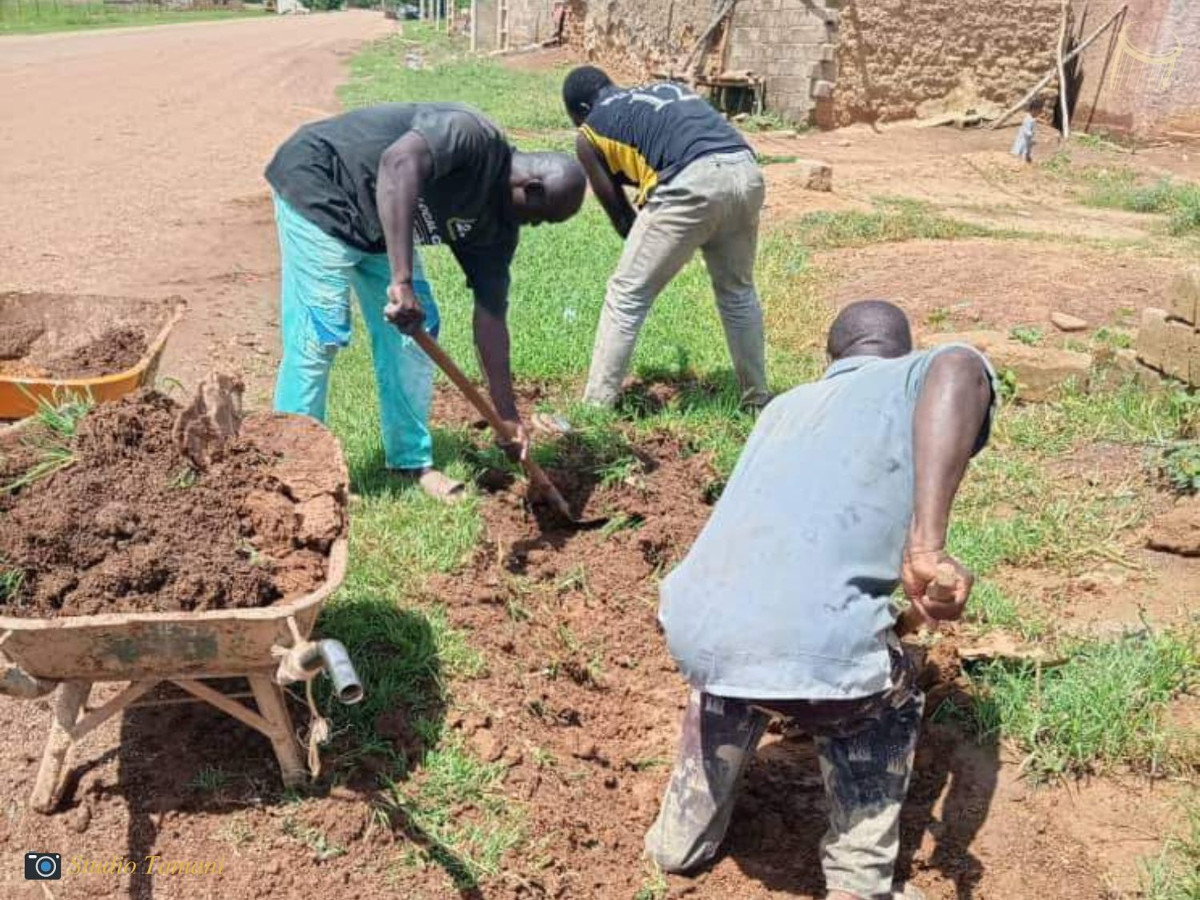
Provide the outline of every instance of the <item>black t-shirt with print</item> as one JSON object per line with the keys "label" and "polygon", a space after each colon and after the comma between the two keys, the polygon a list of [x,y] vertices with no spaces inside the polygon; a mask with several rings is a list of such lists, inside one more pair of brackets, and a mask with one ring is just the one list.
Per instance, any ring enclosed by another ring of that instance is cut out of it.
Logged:
{"label": "black t-shirt with print", "polygon": [[364,108],[303,126],[279,148],[266,170],[267,181],[286,202],[326,233],[369,254],[386,252],[386,244],[376,204],[376,186],[379,164],[385,149],[411,130],[421,134],[431,149],[434,172],[422,191],[414,219],[414,238],[421,244],[448,244],[467,277],[479,305],[495,313],[504,313],[509,285],[509,267],[517,245],[519,229],[510,212],[509,180],[512,150],[501,130],[472,107],[454,103],[393,103]]}

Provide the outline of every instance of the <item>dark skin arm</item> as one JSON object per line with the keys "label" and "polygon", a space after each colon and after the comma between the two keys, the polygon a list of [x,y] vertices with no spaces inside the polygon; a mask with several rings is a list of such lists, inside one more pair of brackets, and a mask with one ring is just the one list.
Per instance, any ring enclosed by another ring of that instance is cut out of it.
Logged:
{"label": "dark skin arm", "polygon": [[630,204],[621,186],[606,168],[595,148],[583,135],[579,134],[576,139],[576,151],[577,157],[585,172],[593,192],[605,210],[613,225],[622,238],[627,237],[636,217],[636,212]]}
{"label": "dark skin arm", "polygon": [[[902,578],[905,591],[915,608],[930,621],[955,620],[961,617],[973,583],[973,574],[944,551],[952,503],[991,405],[991,388],[986,371],[978,356],[970,351],[952,349],[939,354],[930,364],[919,395],[914,416],[914,510],[903,561]],[[940,563],[952,564],[958,576],[952,597],[930,597],[928,590]]]}
{"label": "dark skin arm", "polygon": [[509,433],[501,438],[501,445],[514,461],[523,460],[528,453],[528,438],[519,416],[512,385],[510,362],[510,342],[506,319],[490,312],[477,303],[474,309],[473,325],[474,337],[493,403],[499,415],[509,429]]}
{"label": "dark skin arm", "polygon": [[376,201],[385,239],[392,275],[385,317],[407,335],[413,333],[424,322],[424,313],[412,288],[413,222],[421,187],[433,175],[433,158],[429,146],[419,133],[409,132],[392,144],[382,155],[377,178]]}
{"label": "dark skin arm", "polygon": [[[406,334],[413,334],[424,322],[424,312],[412,288],[413,222],[422,185],[433,175],[433,158],[425,138],[414,132],[409,132],[394,143],[382,154],[377,181],[376,200],[385,238],[392,275],[384,317]],[[519,461],[527,452],[528,442],[517,412],[509,367],[509,335],[504,318],[492,315],[476,305],[473,331],[496,410],[509,426],[509,434],[497,436],[508,454]]]}

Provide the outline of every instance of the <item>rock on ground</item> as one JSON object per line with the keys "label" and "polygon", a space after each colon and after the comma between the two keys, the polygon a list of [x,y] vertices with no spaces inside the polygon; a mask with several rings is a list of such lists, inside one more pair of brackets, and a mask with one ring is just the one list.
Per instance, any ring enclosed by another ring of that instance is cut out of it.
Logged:
{"label": "rock on ground", "polygon": [[956,342],[973,346],[987,356],[999,374],[1009,370],[1017,381],[1017,399],[1029,402],[1046,402],[1054,398],[1067,383],[1073,381],[1080,389],[1087,389],[1090,380],[1091,357],[1087,354],[1047,347],[1035,347],[1020,343],[997,331],[971,331],[927,336],[925,344],[935,346]]}
{"label": "rock on ground", "polygon": [[1087,322],[1083,319],[1066,313],[1056,311],[1050,314],[1050,320],[1053,325],[1060,330],[1066,332],[1074,332],[1086,330],[1089,327]]}
{"label": "rock on ground", "polygon": [[1195,496],[1181,501],[1167,514],[1157,519],[1152,523],[1148,541],[1150,548],[1187,556],[1200,556],[1200,496]]}

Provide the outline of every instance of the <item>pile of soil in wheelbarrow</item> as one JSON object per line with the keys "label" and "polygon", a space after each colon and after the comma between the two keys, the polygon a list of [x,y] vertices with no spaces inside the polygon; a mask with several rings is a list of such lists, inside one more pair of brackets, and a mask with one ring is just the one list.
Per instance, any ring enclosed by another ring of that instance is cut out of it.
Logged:
{"label": "pile of soil in wheelbarrow", "polygon": [[41,293],[0,293],[0,377],[67,379],[87,378],[124,372],[134,367],[147,352],[151,341],[164,324],[170,310],[163,302],[124,298],[66,296]]}
{"label": "pile of soil in wheelbarrow", "polygon": [[[221,455],[200,472],[182,452],[172,432],[181,407],[164,395],[146,390],[116,403],[99,406],[80,419],[73,438],[57,440],[34,427],[0,464],[0,524],[0,613],[20,617],[49,617],[137,611],[187,611],[264,606],[313,591],[325,580],[329,549],[345,528],[346,478],[335,441],[319,424],[301,417],[249,416]],[[29,480],[38,465],[55,471]]]}

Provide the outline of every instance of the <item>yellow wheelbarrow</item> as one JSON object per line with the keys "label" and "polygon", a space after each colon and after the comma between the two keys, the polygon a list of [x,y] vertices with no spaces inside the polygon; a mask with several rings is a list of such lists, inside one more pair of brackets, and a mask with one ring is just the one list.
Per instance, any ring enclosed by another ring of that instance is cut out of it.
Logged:
{"label": "yellow wheelbarrow", "polygon": [[37,412],[39,401],[52,403],[70,394],[86,396],[97,402],[117,399],[153,382],[168,337],[186,309],[186,302],[178,297],[155,301],[129,298],[31,293],[0,293],[0,329],[13,320],[40,328],[39,344],[68,350],[102,338],[107,329],[120,326],[135,327],[147,334],[148,345],[144,354],[133,366],[121,371],[87,377],[65,378],[44,377],[19,371],[8,374],[0,363],[0,420],[21,419]]}

